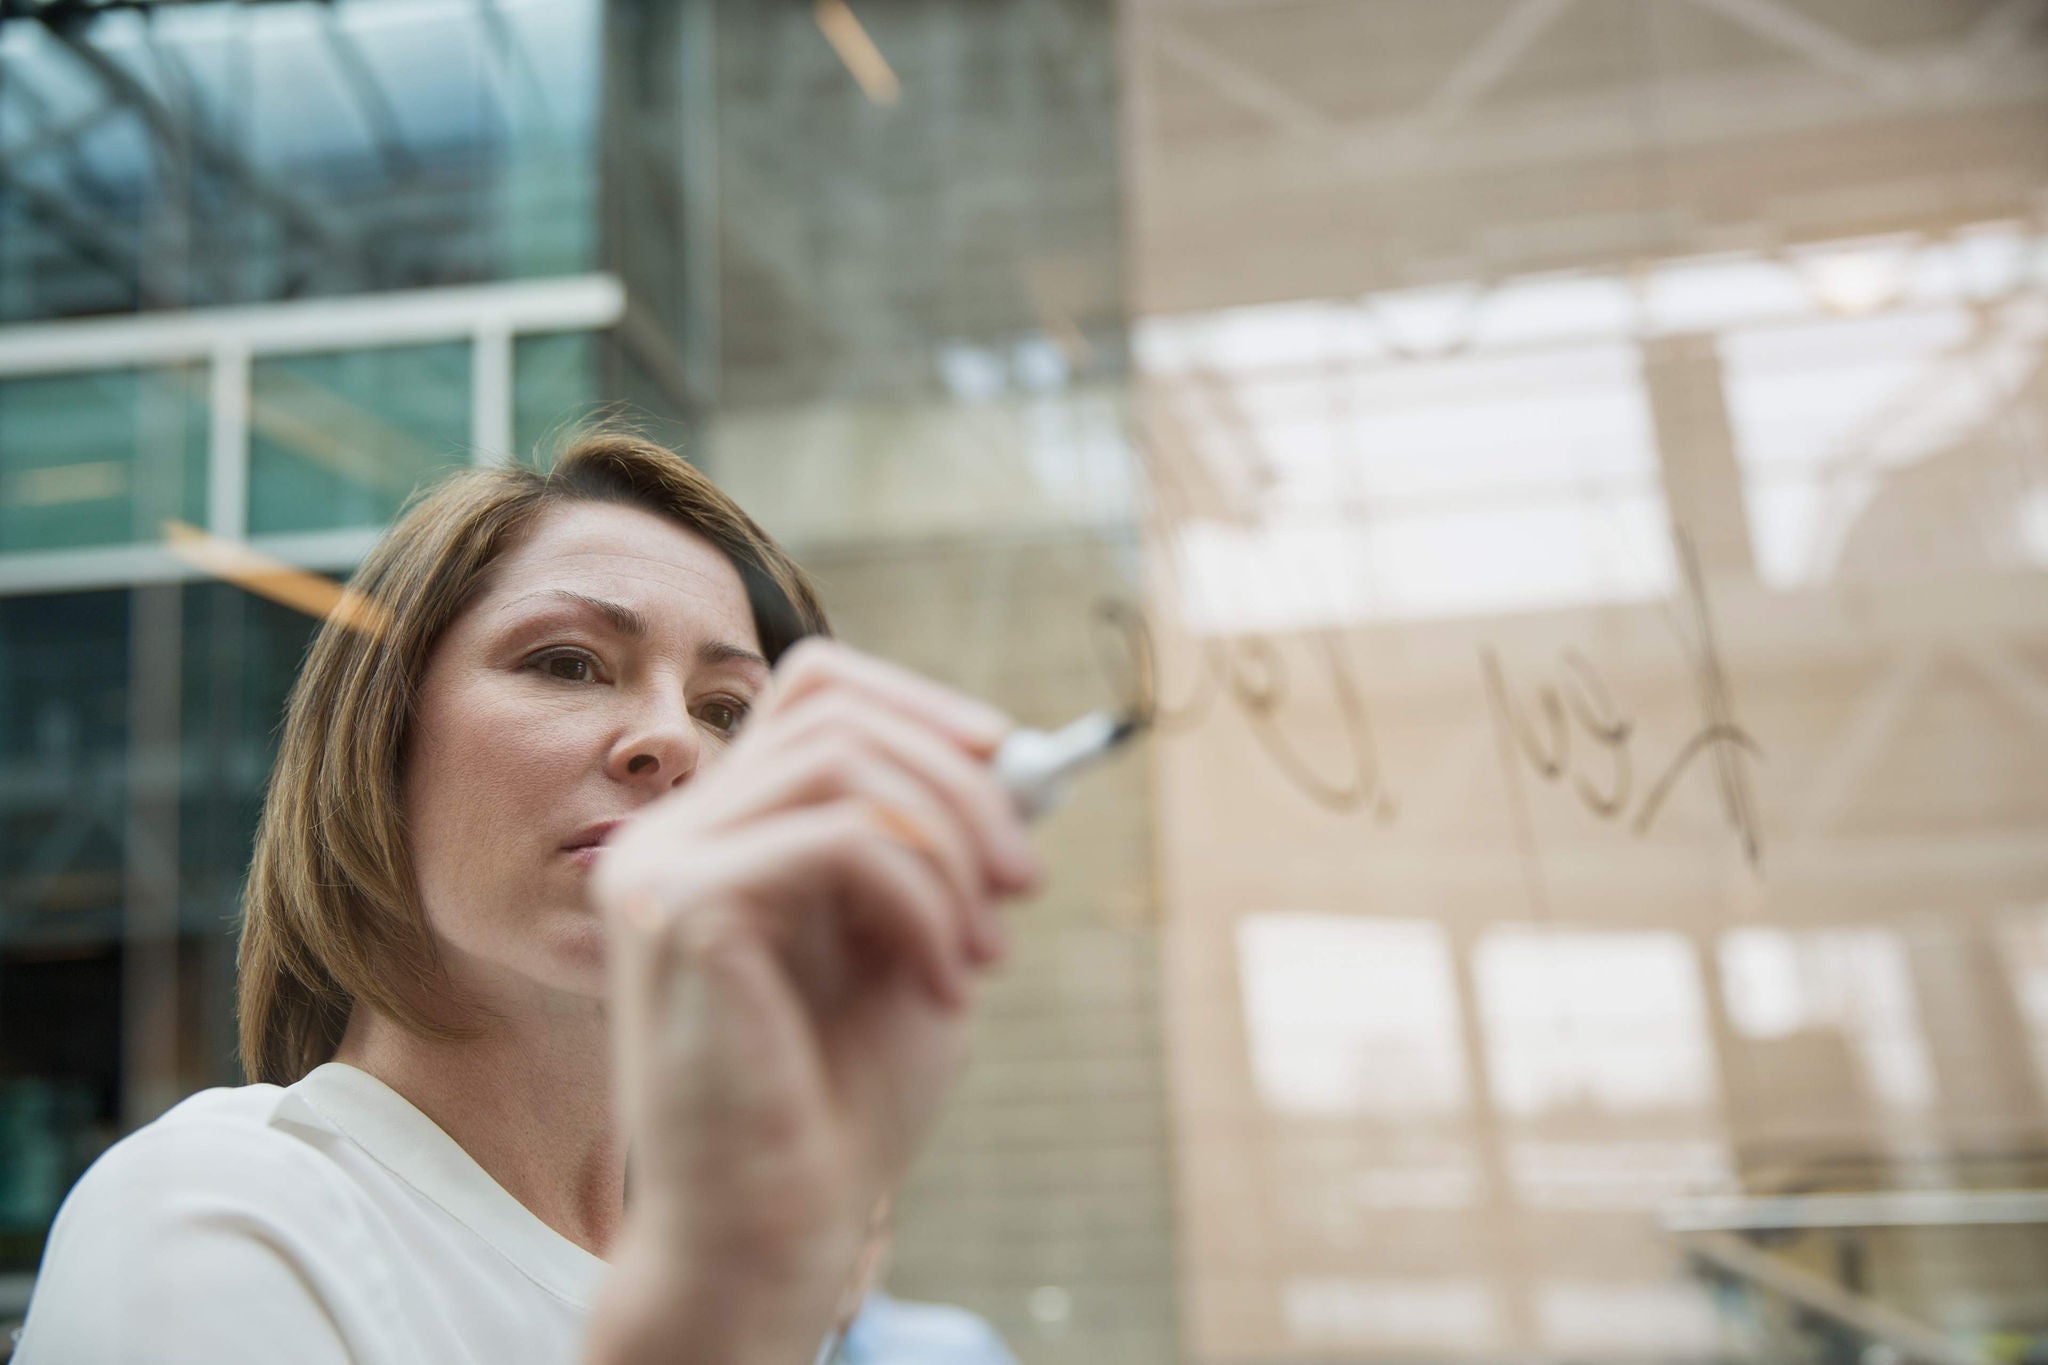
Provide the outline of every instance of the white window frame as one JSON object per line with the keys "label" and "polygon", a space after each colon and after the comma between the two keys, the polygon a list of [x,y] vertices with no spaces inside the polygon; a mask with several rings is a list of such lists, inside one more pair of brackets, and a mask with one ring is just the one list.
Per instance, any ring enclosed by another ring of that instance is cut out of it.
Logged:
{"label": "white window frame", "polygon": [[[276,356],[368,350],[451,341],[470,342],[469,446],[479,464],[510,458],[513,434],[515,343],[520,337],[614,329],[628,317],[628,299],[621,280],[606,273],[139,315],[48,321],[0,327],[0,380],[194,364],[208,367],[207,530],[237,541],[246,537],[251,373],[255,361]],[[0,596],[88,589],[197,578],[204,572],[156,543],[0,553]],[[255,538],[252,547],[277,560],[308,569],[345,570],[357,563],[383,528],[367,527]]]}

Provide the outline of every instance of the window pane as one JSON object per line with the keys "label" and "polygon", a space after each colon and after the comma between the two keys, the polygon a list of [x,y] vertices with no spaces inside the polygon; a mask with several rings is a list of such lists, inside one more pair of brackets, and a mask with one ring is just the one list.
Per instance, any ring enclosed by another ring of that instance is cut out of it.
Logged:
{"label": "window pane", "polygon": [[338,354],[260,359],[252,368],[251,443],[249,530],[257,534],[374,526],[389,520],[415,488],[448,466],[468,464],[470,359],[466,342]]}
{"label": "window pane", "polygon": [[227,584],[207,583],[186,587],[183,599],[180,846],[180,921],[188,932],[221,935],[235,922],[257,821],[291,685],[318,623],[315,619]]}
{"label": "window pane", "polygon": [[116,1121],[118,1091],[121,955],[110,943],[81,949],[0,951],[0,1276],[31,1275],[39,1262],[49,1223],[73,1181],[119,1132]]}
{"label": "window pane", "polygon": [[[10,175],[0,193],[0,318],[8,321],[253,302],[586,271],[597,266],[601,7],[595,0],[353,1],[342,4],[99,6],[60,38],[35,23],[6,24],[6,99],[0,99],[0,134]],[[152,95],[146,111],[109,95],[79,54],[127,73]],[[635,167],[635,193],[675,182],[649,152]],[[220,170],[229,164],[264,193],[227,192]]]}
{"label": "window pane", "polygon": [[1248,915],[1237,926],[1245,1009],[1255,1079],[1265,1101],[1279,1112],[1298,1114],[1369,1114],[1408,1116],[1455,1113],[1466,1103],[1466,1081],[1451,959],[1442,926],[1422,920],[1388,920],[1321,914],[1268,912]]}
{"label": "window pane", "polygon": [[114,933],[121,900],[126,829],[127,689],[129,662],[129,593],[114,591],[0,599],[0,789],[0,942],[71,941]]}
{"label": "window pane", "polygon": [[167,517],[204,524],[206,464],[205,371],[197,366],[161,371],[107,371],[0,381],[0,552],[82,547],[156,539]]}
{"label": "window pane", "polygon": [[1493,1068],[1492,1083],[1499,1108],[1518,1118],[1560,1113],[1607,1114],[1704,1107],[1713,1101],[1715,1078],[1696,964],[1688,941],[1678,933],[1647,930],[1608,932],[1503,926],[1488,931],[1476,947],[1474,969]]}
{"label": "window pane", "polygon": [[554,437],[565,427],[590,414],[598,394],[597,340],[590,334],[573,333],[519,338],[514,345],[514,450],[521,459],[544,461]]}

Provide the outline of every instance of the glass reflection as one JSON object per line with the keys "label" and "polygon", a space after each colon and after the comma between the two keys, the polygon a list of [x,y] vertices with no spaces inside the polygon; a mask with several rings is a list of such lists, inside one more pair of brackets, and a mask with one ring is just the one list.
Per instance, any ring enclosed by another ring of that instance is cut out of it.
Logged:
{"label": "glass reflection", "polygon": [[1506,926],[1489,930],[1477,944],[1474,961],[1495,1101],[1508,1115],[1531,1116],[1556,1112],[1620,1112],[1703,1108],[1715,1102],[1716,1084],[1696,961],[1689,941],[1678,933],[1657,931],[1600,932]]}
{"label": "glass reflection", "polygon": [[1764,579],[1783,588],[1804,585],[1842,573],[1894,577],[1906,571],[1951,572],[1968,567],[2017,568],[2038,561],[2011,516],[2012,496],[2045,491],[2013,443],[1998,439],[2014,397],[2039,375],[2048,332],[2048,306],[2026,303],[1983,316],[1973,309],[1947,304],[1877,315],[1757,328],[1723,340],[1728,399]]}
{"label": "glass reflection", "polygon": [[166,5],[135,12],[103,6],[90,23],[63,31],[26,19],[1,26],[0,158],[17,193],[0,198],[0,321],[221,304],[593,270],[595,266],[600,7],[596,0],[348,0],[348,4]]}
{"label": "glass reflection", "polygon": [[256,534],[380,526],[394,515],[412,491],[440,469],[469,462],[469,346],[457,343],[336,354],[264,358],[251,367],[249,529]]}
{"label": "glass reflection", "polygon": [[1172,529],[1177,572],[1191,587],[1180,610],[1196,631],[1218,633],[1477,614],[1657,596],[1673,583],[1658,457],[1637,351],[1650,338],[1704,335],[1718,339],[1719,372],[1759,574],[1774,587],[1804,586],[1839,571],[1887,573],[2048,564],[2048,486],[2020,455],[2027,443],[2011,404],[2043,384],[2048,304],[2033,293],[2048,239],[2015,223],[1986,222],[1945,235],[1815,244],[1789,256],[1749,253],[1677,258],[1630,274],[1586,272],[1366,295],[1356,303],[1285,303],[1143,320],[1133,346],[1154,418],[1232,504],[1227,518],[1184,520]]}
{"label": "glass reflection", "polygon": [[1819,1029],[1840,1034],[1852,1051],[1868,1094],[1887,1108],[1916,1109],[1930,1105],[1935,1097],[1933,1067],[1915,996],[1905,945],[1896,933],[1877,929],[1796,930],[1757,927],[1733,930],[1721,937],[1719,953],[1730,1022],[1740,1035],[1757,1040],[1790,1039]]}
{"label": "glass reflection", "polygon": [[1488,1349],[1498,1344],[1499,1314],[1493,1293],[1479,1280],[1448,1278],[1331,1278],[1290,1280],[1283,1288],[1283,1313],[1289,1335],[1306,1344],[1345,1343],[1378,1347],[1431,1348],[1467,1351]]}
{"label": "glass reflection", "polygon": [[0,906],[0,942],[33,942],[47,937],[62,942],[109,936],[119,910],[127,836],[125,767],[128,726],[130,603],[126,591],[0,598],[0,735]]}
{"label": "glass reflection", "polygon": [[2001,932],[2004,957],[2010,977],[2015,1000],[2029,1030],[2029,1042],[2044,1093],[2048,1093],[2048,914],[2006,923]]}
{"label": "glass reflection", "polygon": [[1238,944],[1246,1024],[1257,1085],[1266,1102],[1280,1112],[1304,1114],[1363,1113],[1417,1115],[1453,1113],[1466,1103],[1466,1085],[1449,955],[1441,926],[1425,921],[1394,921],[1270,911],[1244,917],[1238,925]]}
{"label": "glass reflection", "polygon": [[112,370],[0,380],[0,553],[126,544],[157,539],[161,521],[170,517],[201,525],[206,519],[206,463],[208,422],[202,369],[183,367],[157,371]]}
{"label": "glass reflection", "polygon": [[1546,1344],[1556,1350],[1643,1353],[1661,1359],[1709,1355],[1722,1344],[1721,1329],[1707,1295],[1701,1288],[1681,1283],[1625,1282],[1546,1281],[1537,1288],[1536,1307],[1541,1334]]}
{"label": "glass reflection", "polygon": [[1676,1198],[1726,1187],[1732,1174],[1727,1145],[1718,1139],[1641,1137],[1618,1140],[1589,1140],[1514,1138],[1506,1143],[1507,1168],[1518,1198],[1530,1208],[1593,1211],[1654,1212]]}
{"label": "glass reflection", "polygon": [[593,413],[600,393],[598,338],[590,334],[571,333],[517,338],[514,345],[513,451],[518,458],[529,459],[543,455],[552,437]]}

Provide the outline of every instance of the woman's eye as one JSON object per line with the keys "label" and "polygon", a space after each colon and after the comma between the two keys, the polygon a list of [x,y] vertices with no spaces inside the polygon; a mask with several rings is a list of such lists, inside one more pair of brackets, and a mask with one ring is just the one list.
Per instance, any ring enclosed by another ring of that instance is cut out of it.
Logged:
{"label": "woman's eye", "polygon": [[557,652],[541,656],[535,664],[550,677],[573,682],[586,682],[595,681],[597,676],[597,662],[589,655],[579,652]]}
{"label": "woman's eye", "polygon": [[727,735],[734,733],[746,716],[748,708],[744,703],[726,700],[713,700],[706,703],[700,708],[699,715],[704,722]]}

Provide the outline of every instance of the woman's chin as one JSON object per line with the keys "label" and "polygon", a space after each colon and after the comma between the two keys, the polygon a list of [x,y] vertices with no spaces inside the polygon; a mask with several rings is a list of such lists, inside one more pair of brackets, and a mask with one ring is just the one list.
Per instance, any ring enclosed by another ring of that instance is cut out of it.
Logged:
{"label": "woman's chin", "polygon": [[549,986],[566,992],[598,998],[606,993],[605,941],[601,917],[593,908],[580,905],[573,909],[564,910],[551,926],[546,947],[547,962],[545,968]]}

